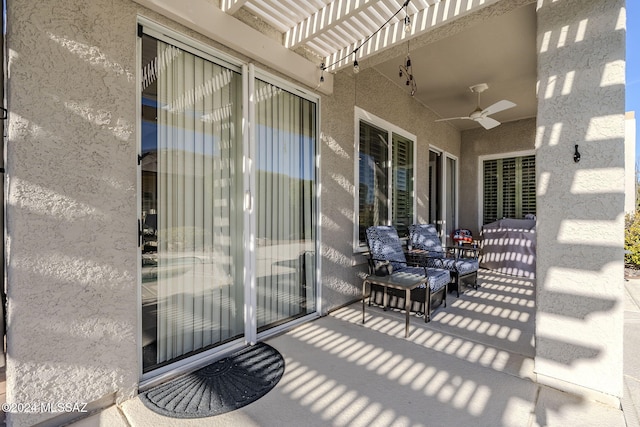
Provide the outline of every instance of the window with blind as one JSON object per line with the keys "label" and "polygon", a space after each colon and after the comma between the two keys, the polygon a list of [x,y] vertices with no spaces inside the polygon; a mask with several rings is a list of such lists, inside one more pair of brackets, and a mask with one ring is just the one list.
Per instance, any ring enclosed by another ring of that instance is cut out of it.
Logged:
{"label": "window with blind", "polygon": [[535,155],[487,160],[483,161],[483,186],[484,190],[483,209],[483,224],[490,223],[502,218],[523,218],[526,214],[536,214]]}
{"label": "window with blind", "polygon": [[414,220],[414,141],[407,137],[380,126],[361,120],[359,124],[359,147],[358,214],[358,246],[366,246],[365,233],[366,228],[375,225],[391,224],[396,227],[400,236],[406,235],[409,226]]}

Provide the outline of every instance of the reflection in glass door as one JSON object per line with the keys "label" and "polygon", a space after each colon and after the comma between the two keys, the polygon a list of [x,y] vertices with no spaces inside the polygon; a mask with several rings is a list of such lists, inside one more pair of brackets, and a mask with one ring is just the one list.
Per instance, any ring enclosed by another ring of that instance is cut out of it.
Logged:
{"label": "reflection in glass door", "polygon": [[316,216],[315,165],[317,137],[315,103],[264,81],[255,79],[255,90],[256,198],[256,255],[257,327],[259,332],[316,311],[316,247]]}
{"label": "reflection in glass door", "polygon": [[142,262],[142,320],[143,372],[149,371],[241,336],[244,332],[242,176],[242,143],[241,136],[242,78],[238,72],[144,34],[142,38],[142,104],[141,197],[142,201],[141,238]]}

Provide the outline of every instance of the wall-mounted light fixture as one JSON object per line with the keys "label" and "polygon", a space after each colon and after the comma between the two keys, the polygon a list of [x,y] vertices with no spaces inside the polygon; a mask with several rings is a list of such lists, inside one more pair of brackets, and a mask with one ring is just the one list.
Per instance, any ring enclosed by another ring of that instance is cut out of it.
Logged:
{"label": "wall-mounted light fixture", "polygon": [[575,145],[575,150],[573,158],[575,163],[577,163],[580,161],[581,157],[581,155],[578,150],[578,144]]}

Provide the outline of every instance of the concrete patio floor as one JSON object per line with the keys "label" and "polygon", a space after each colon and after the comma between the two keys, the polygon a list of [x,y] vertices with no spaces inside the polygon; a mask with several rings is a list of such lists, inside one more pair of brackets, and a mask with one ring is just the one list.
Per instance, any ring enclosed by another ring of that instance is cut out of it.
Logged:
{"label": "concrete patio floor", "polygon": [[[384,310],[375,306],[366,308],[366,324],[362,324],[361,304],[354,303],[317,320],[300,326],[266,342],[281,352],[286,362],[285,373],[277,386],[261,399],[241,409],[214,417],[197,419],[172,419],[153,413],[136,398],[75,423],[74,427],[99,426],[388,426],[512,426],[516,427],[557,426],[632,426],[636,412],[633,403],[640,392],[640,366],[625,365],[626,395],[623,405],[630,421],[621,410],[536,384],[533,379],[535,288],[532,280],[483,271],[480,278],[482,285],[478,290],[470,289],[458,298],[450,293],[447,307],[439,309],[430,324],[412,315],[410,337],[404,339],[404,312]],[[629,281],[624,315],[640,328],[640,281]],[[625,335],[625,347],[640,352],[640,340]],[[626,346],[629,339],[638,341],[638,345]]]}

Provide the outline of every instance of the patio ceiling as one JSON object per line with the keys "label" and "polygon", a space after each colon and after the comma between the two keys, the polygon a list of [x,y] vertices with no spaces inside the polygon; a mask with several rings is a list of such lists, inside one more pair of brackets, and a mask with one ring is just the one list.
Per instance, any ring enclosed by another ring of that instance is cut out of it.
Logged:
{"label": "patio ceiling", "polygon": [[[404,89],[405,80],[398,77],[399,65],[404,63],[408,48],[411,56],[413,73],[417,84],[416,99],[442,117],[466,116],[476,107],[477,97],[468,88],[476,83],[487,83],[490,89],[481,95],[482,108],[502,99],[512,100],[518,106],[491,116],[503,122],[536,116],[536,17],[535,0],[410,0],[404,9],[405,0],[220,0],[219,7],[223,12],[248,24],[275,39],[285,47],[318,64],[324,63],[328,72],[350,72],[356,56],[361,68],[373,67]],[[461,130],[479,127],[477,123],[470,120],[454,120],[449,123]],[[409,34],[404,31],[406,13],[412,24]]]}

